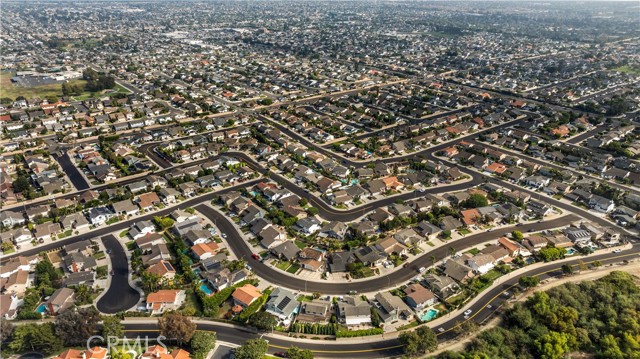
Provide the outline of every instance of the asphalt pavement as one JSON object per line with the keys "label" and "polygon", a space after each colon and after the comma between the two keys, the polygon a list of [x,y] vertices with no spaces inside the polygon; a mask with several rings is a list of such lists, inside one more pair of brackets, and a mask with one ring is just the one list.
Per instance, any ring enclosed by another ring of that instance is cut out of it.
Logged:
{"label": "asphalt pavement", "polygon": [[145,220],[151,220],[153,216],[164,216],[168,215],[177,208],[184,209],[211,200],[220,195],[234,190],[238,190],[245,186],[250,186],[256,184],[262,180],[259,179],[243,182],[216,192],[211,192],[201,196],[185,200],[177,207],[172,207],[149,213],[146,215],[114,223],[110,225],[104,225],[93,231],[78,235],[61,239],[56,241],[41,245],[29,250],[17,252],[3,256],[0,260],[0,264],[3,264],[12,258],[18,256],[30,256],[60,248],[65,245],[78,242],[85,240],[89,240],[104,236],[114,232],[118,232],[131,227],[134,223]]}
{"label": "asphalt pavement", "polygon": [[74,187],[79,191],[88,190],[90,186],[80,172],[80,171],[71,160],[68,153],[65,153],[63,156],[55,157],[59,163],[62,169],[67,175],[71,181]]}
{"label": "asphalt pavement", "polygon": [[239,258],[245,259],[259,278],[264,278],[274,285],[305,292],[319,292],[324,294],[339,295],[347,294],[352,291],[363,292],[369,292],[391,287],[401,284],[411,279],[419,274],[418,270],[422,267],[428,267],[432,265],[432,257],[439,261],[451,255],[452,251],[457,252],[470,247],[481,245],[488,242],[495,241],[499,237],[510,232],[515,229],[525,232],[529,230],[535,231],[562,226],[579,219],[578,215],[570,215],[542,223],[533,223],[520,226],[505,227],[498,230],[471,235],[452,242],[447,246],[442,246],[425,253],[411,261],[408,268],[396,271],[384,276],[375,276],[368,280],[339,283],[334,282],[308,281],[286,274],[282,271],[252,258],[254,251],[241,236],[231,220],[225,215],[205,205],[199,205],[194,208],[217,226],[219,230],[227,235],[227,241],[231,250]]}
{"label": "asphalt pavement", "polygon": [[112,314],[127,310],[135,306],[138,302],[140,298],[139,292],[135,289],[131,287],[128,280],[129,276],[129,265],[127,255],[124,249],[121,245],[116,237],[112,235],[101,237],[105,247],[110,251],[109,255],[111,262],[111,269],[113,273],[109,287],[104,295],[97,302],[96,307],[101,313]]}
{"label": "asphalt pavement", "polygon": [[[396,337],[386,339],[381,337],[373,338],[364,338],[360,341],[354,340],[337,341],[327,340],[312,342],[299,340],[281,335],[269,335],[246,328],[240,327],[231,327],[222,323],[200,321],[198,325],[198,330],[215,331],[219,340],[240,345],[249,339],[262,337],[269,341],[269,353],[283,351],[292,346],[313,350],[316,357],[337,358],[352,358],[393,357],[402,355],[402,348]],[[516,276],[480,294],[477,301],[464,309],[472,312],[465,318],[464,313],[449,317],[447,321],[433,328],[440,341],[451,339],[455,337],[455,328],[467,320],[472,320],[480,324],[495,314],[504,302],[512,298],[515,289],[519,289],[518,284],[519,276]],[[582,262],[587,265],[598,260],[603,266],[628,260],[638,259],[640,252],[640,247],[636,244],[632,248],[619,253],[612,252],[586,257],[579,256],[573,260],[553,263],[527,271],[521,276],[536,276],[541,280],[562,275],[561,266],[567,264],[572,265],[576,269]],[[123,322],[128,338],[136,335],[153,337],[157,332],[157,323],[141,323]]]}

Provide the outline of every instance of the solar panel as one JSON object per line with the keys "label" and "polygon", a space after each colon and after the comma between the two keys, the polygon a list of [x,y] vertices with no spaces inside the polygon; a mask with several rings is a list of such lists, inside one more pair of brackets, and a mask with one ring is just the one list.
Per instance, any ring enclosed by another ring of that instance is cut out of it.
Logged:
{"label": "solar panel", "polygon": [[290,303],[291,299],[292,298],[286,297],[277,305],[278,310],[279,309],[282,310]]}
{"label": "solar panel", "polygon": [[163,262],[163,263],[165,267],[168,271],[174,271],[174,270],[170,263],[168,262]]}

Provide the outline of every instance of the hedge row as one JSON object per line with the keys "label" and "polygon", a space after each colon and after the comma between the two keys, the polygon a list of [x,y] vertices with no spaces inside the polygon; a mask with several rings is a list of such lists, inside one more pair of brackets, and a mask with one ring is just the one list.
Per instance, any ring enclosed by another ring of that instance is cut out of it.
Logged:
{"label": "hedge row", "polygon": [[292,332],[308,334],[325,335],[335,335],[338,327],[337,324],[328,324],[324,325],[316,323],[300,323],[296,322],[291,325],[290,330]]}
{"label": "hedge row", "polygon": [[353,331],[343,330],[339,331],[335,334],[337,338],[344,338],[353,337],[366,336],[383,334],[384,330],[381,328],[372,328],[370,329],[355,330]]}

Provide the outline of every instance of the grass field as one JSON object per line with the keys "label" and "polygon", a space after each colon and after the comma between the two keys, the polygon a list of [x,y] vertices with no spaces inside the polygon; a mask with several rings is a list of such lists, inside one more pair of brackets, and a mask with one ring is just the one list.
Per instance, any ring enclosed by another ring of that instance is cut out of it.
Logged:
{"label": "grass field", "polygon": [[[11,82],[11,78],[16,75],[14,72],[4,71],[0,71],[0,98],[8,97],[14,100],[19,96],[22,96],[28,99],[31,98],[45,98],[49,96],[54,96],[58,97],[62,96],[62,83],[49,84],[30,87],[17,86]],[[112,92],[110,91],[105,91],[105,93],[99,93],[85,92],[78,96],[71,97],[75,100],[80,101],[101,95],[106,95],[111,96],[118,93],[123,93],[127,94],[131,92],[117,83]],[[78,84],[84,86],[87,81],[78,79],[69,81],[70,84],[74,85]]]}
{"label": "grass field", "polygon": [[640,75],[640,66],[636,65],[624,65],[626,66],[621,66],[617,68],[614,68],[613,71],[615,71],[625,73]]}

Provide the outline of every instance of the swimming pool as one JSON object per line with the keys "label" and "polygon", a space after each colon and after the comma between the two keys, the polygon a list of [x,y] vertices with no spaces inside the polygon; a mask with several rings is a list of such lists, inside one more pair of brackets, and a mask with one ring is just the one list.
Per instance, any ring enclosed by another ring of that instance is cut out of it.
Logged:
{"label": "swimming pool", "polygon": [[38,313],[42,314],[46,311],[46,307],[45,303],[41,303],[36,309],[35,311]]}
{"label": "swimming pool", "polygon": [[568,248],[567,251],[566,255],[572,255],[576,253],[575,249],[572,248]]}
{"label": "swimming pool", "polygon": [[205,283],[204,283],[200,286],[200,290],[202,290],[207,296],[211,296],[213,294],[213,290]]}
{"label": "swimming pool", "polygon": [[429,321],[435,318],[435,317],[439,312],[438,310],[434,309],[429,309],[428,311],[424,313],[424,314],[421,318],[422,321],[425,322]]}

